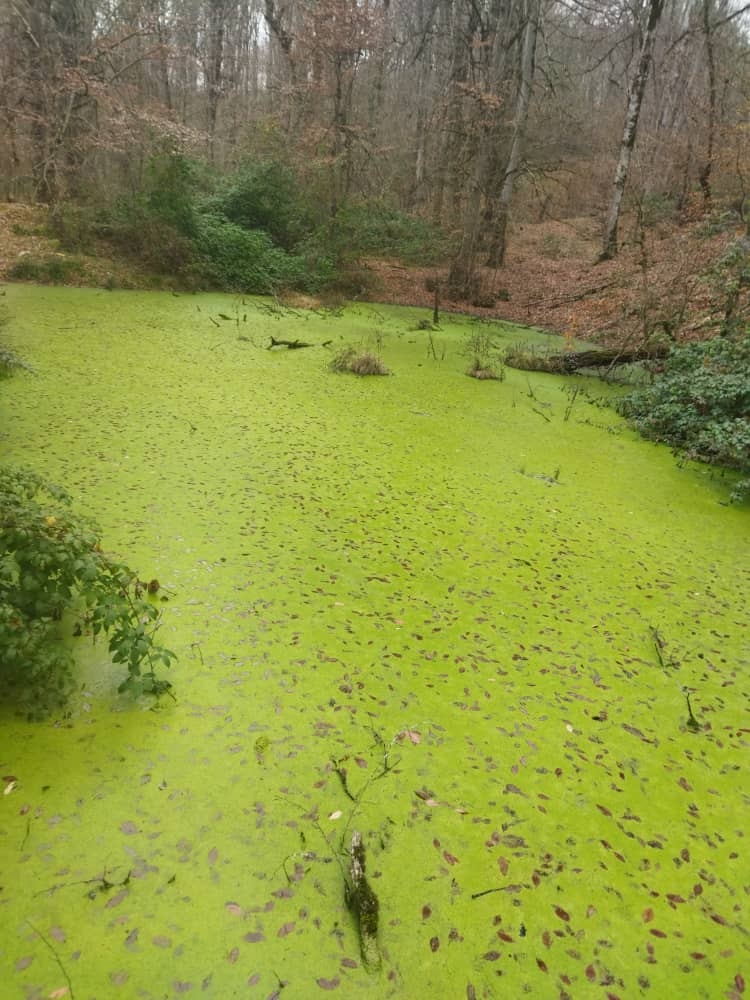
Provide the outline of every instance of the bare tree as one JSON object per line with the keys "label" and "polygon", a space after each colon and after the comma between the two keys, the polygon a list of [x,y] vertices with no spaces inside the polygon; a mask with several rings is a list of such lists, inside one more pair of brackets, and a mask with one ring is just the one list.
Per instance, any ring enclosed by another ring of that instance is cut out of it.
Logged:
{"label": "bare tree", "polygon": [[646,25],[643,33],[636,70],[631,84],[628,105],[606,223],[602,251],[599,259],[610,259],[618,253],[618,227],[623,197],[628,178],[632,155],[636,140],[642,103],[651,67],[655,35],[664,7],[665,0],[648,0]]}

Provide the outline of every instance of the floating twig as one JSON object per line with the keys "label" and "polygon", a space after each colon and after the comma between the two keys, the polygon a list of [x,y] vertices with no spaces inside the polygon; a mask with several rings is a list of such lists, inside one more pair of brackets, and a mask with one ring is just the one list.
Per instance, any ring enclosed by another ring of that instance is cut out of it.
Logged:
{"label": "floating twig", "polygon": [[41,931],[33,924],[31,920],[27,918],[27,922],[32,929],[53,955],[54,959],[66,981],[71,1000],[74,1000],[74,993],[71,980],[62,962],[56,949]]}

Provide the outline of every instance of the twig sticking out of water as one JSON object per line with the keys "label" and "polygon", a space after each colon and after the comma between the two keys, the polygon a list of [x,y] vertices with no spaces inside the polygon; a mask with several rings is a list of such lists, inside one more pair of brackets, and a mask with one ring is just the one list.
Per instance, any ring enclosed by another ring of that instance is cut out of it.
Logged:
{"label": "twig sticking out of water", "polygon": [[666,671],[668,666],[674,665],[671,661],[667,662],[665,659],[665,655],[666,644],[658,629],[653,626],[649,626],[657,657],[661,668]]}
{"label": "twig sticking out of water", "polygon": [[27,918],[27,922],[34,932],[40,939],[52,954],[67,984],[68,990],[71,1000],[74,1000],[74,992],[72,986],[71,980],[62,962],[56,949],[43,933]]}
{"label": "twig sticking out of water", "polygon": [[695,717],[691,706],[690,697],[690,692],[683,688],[683,693],[685,694],[688,712],[687,728],[694,732],[699,732],[701,728],[700,724]]}

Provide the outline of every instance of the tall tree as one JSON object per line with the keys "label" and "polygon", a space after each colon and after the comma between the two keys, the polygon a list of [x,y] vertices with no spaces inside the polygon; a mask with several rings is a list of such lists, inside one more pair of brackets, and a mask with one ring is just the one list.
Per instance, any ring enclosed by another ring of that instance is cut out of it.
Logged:
{"label": "tall tree", "polygon": [[618,226],[624,193],[628,178],[632,155],[637,136],[639,119],[644,95],[652,63],[654,40],[664,7],[665,0],[648,0],[646,25],[643,31],[639,55],[635,73],[631,83],[628,105],[613,184],[609,210],[607,216],[602,250],[600,260],[610,259],[618,253]]}

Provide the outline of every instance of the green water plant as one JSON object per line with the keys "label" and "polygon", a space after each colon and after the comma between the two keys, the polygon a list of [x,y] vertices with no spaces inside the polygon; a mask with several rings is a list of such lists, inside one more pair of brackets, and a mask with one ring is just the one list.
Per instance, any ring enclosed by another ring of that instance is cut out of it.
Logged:
{"label": "green water plant", "polygon": [[0,684],[32,717],[64,704],[73,686],[73,644],[65,639],[65,634],[106,634],[113,663],[125,665],[128,674],[117,689],[137,695],[144,693],[159,695],[169,691],[171,684],[156,674],[158,666],[169,666],[175,655],[155,641],[161,618],[160,609],[145,596],[134,572],[102,551],[100,532],[94,521],[73,512],[68,492],[28,469],[0,468]]}
{"label": "green water plant", "polygon": [[466,375],[481,380],[492,380],[503,381],[505,377],[505,367],[503,362],[499,360],[496,354],[492,335],[485,329],[478,327],[471,332],[465,339],[462,352],[471,360]]}

